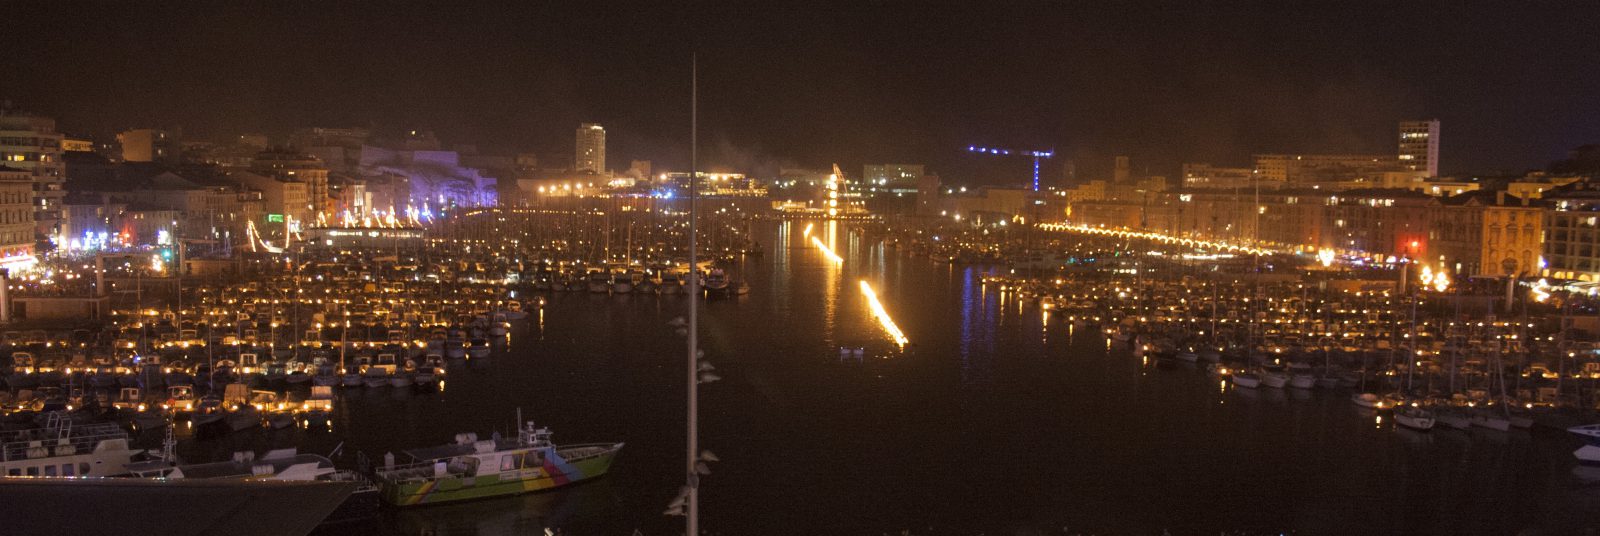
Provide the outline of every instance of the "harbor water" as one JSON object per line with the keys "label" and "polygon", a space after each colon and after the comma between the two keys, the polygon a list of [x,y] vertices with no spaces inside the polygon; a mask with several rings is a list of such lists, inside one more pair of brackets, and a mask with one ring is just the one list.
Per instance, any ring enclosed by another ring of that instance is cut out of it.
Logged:
{"label": "harbor water", "polygon": [[[1350,403],[1348,391],[1237,390],[1189,364],[1148,362],[1093,329],[1076,329],[1000,289],[982,284],[983,274],[1004,268],[952,265],[907,256],[839,223],[783,222],[755,229],[766,253],[733,268],[751,285],[749,295],[705,302],[700,343],[723,380],[701,386],[701,444],[721,458],[703,480],[702,525],[712,534],[1090,534],[1374,534],[1449,534],[1572,533],[1600,527],[1600,471],[1588,472],[1570,456],[1579,441],[1551,430],[1411,432]],[[453,365],[441,393],[389,388],[344,389],[330,430],[262,430],[181,444],[179,453],[192,460],[224,459],[237,450],[297,445],[353,467],[358,451],[379,464],[387,452],[448,443],[457,432],[514,434],[516,412],[554,430],[556,443],[627,442],[608,477],[549,493],[386,512],[380,520],[320,531],[327,534],[491,535],[540,533],[549,526],[570,534],[679,534],[683,518],[662,516],[683,479],[685,345],[668,322],[684,314],[687,297],[563,293],[544,294],[546,303],[512,330],[491,357]],[[859,282],[867,281],[909,342],[901,349],[873,312]],[[863,348],[863,361],[840,360],[840,347]],[[818,249],[811,236],[836,251],[842,264]]]}

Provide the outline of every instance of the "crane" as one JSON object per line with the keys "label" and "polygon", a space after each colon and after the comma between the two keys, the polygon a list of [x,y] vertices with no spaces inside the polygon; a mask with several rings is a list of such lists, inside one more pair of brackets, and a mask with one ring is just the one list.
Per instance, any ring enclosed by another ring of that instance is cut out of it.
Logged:
{"label": "crane", "polygon": [[1037,150],[1025,151],[1019,151],[1001,148],[968,146],[969,152],[1001,156],[1021,156],[1032,157],[1033,169],[1032,191],[1036,192],[1040,191],[1040,160],[1050,158],[1054,155],[1054,150],[1044,151]]}

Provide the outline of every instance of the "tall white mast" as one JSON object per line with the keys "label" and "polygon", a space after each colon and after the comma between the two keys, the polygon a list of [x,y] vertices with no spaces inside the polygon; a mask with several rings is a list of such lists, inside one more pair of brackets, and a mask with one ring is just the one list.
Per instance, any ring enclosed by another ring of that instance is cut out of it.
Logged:
{"label": "tall white mast", "polygon": [[700,297],[696,258],[697,254],[696,228],[697,202],[697,57],[692,57],[691,108],[691,166],[689,178],[689,253],[687,373],[687,431],[686,482],[688,491],[686,505],[686,536],[699,536],[698,490],[699,476],[696,470],[699,450],[698,446],[697,339],[697,308]]}

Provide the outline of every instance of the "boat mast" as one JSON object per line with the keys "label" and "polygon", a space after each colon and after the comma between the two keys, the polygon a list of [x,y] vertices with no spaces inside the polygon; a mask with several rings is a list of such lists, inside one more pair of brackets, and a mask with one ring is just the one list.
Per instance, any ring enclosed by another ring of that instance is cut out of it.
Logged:
{"label": "boat mast", "polygon": [[687,405],[686,486],[687,492],[686,509],[686,536],[699,536],[698,488],[699,476],[696,471],[698,456],[697,344],[697,307],[699,300],[699,284],[696,272],[697,241],[696,232],[697,200],[697,57],[692,56],[691,77],[691,167],[689,175],[689,229],[688,234],[690,275],[689,280],[687,356]]}

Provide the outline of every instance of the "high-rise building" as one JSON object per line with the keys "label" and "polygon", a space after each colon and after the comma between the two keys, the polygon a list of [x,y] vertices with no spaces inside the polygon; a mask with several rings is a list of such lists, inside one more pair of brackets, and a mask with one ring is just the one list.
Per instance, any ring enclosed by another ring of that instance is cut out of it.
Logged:
{"label": "high-rise building", "polygon": [[605,129],[600,124],[583,123],[578,128],[576,132],[576,147],[574,169],[579,172],[602,174],[606,171],[606,156]]}
{"label": "high-rise building", "polygon": [[175,163],[181,155],[181,146],[177,135],[168,131],[155,129],[135,129],[116,134],[122,153],[122,160],[128,162],[156,162]]}
{"label": "high-rise building", "polygon": [[1398,157],[1400,165],[1411,171],[1425,171],[1428,177],[1438,177],[1439,139],[1440,121],[1430,120],[1406,121],[1399,123],[1398,136]]}
{"label": "high-rise building", "polygon": [[25,114],[0,113],[0,165],[29,172],[33,181],[31,202],[35,212],[34,220],[36,232],[40,237],[53,237],[60,220],[60,203],[66,192],[61,185],[66,181],[63,169],[61,144],[63,135],[56,131],[55,121],[50,118]]}

